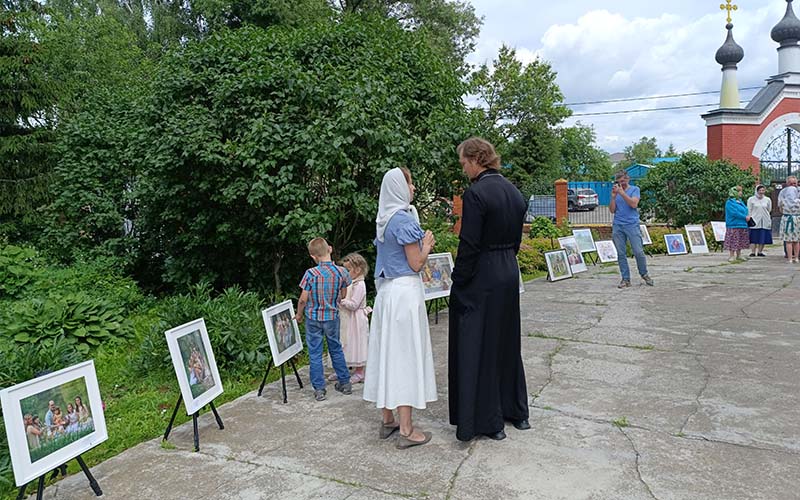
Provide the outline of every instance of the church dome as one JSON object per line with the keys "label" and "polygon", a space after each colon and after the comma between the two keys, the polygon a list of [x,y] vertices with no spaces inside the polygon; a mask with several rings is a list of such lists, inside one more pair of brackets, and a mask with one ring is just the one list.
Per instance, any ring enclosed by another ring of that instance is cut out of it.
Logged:
{"label": "church dome", "polygon": [[742,60],[744,56],[744,49],[736,43],[733,38],[732,31],[733,25],[729,23],[725,26],[728,32],[726,39],[722,46],[717,50],[715,58],[718,63],[724,67],[734,66]]}
{"label": "church dome", "polygon": [[787,7],[786,12],[783,18],[778,24],[774,26],[771,32],[771,38],[775,41],[782,44],[792,44],[800,40],[800,21],[795,15],[792,8],[792,0],[787,0]]}

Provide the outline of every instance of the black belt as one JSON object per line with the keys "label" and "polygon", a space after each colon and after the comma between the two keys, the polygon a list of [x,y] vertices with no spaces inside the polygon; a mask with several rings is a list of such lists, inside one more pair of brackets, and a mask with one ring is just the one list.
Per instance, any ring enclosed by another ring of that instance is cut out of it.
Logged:
{"label": "black belt", "polygon": [[516,248],[516,244],[497,244],[495,245],[487,245],[487,247],[486,247],[488,251],[495,251],[512,250]]}

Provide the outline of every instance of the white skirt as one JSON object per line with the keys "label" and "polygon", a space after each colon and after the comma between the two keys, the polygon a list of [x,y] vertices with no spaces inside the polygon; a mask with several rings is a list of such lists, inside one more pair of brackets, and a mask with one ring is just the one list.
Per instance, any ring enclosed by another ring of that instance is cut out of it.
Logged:
{"label": "white skirt", "polygon": [[406,276],[392,279],[380,279],[376,281],[377,294],[371,319],[363,398],[376,404],[377,408],[394,409],[400,406],[409,406],[419,409],[426,409],[426,403],[437,400],[437,393],[430,335],[422,284],[418,276]]}

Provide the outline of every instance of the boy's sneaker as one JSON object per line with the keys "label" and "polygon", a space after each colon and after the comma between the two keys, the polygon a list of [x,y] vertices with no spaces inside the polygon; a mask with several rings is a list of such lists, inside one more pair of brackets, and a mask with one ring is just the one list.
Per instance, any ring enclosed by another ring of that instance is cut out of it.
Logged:
{"label": "boy's sneaker", "polygon": [[326,400],[326,390],[324,389],[315,389],[314,392],[314,396],[316,401],[322,401]]}
{"label": "boy's sneaker", "polygon": [[654,283],[651,277],[648,276],[650,275],[643,275],[645,276],[641,276],[642,280],[644,281],[647,286],[654,286]]}
{"label": "boy's sneaker", "polygon": [[343,384],[339,382],[336,382],[335,387],[334,385],[335,390],[342,393],[343,394],[348,395],[352,394],[352,384],[349,382]]}
{"label": "boy's sneaker", "polygon": [[618,287],[620,289],[624,288],[631,287],[631,283],[630,280],[628,280],[622,279],[619,284]]}

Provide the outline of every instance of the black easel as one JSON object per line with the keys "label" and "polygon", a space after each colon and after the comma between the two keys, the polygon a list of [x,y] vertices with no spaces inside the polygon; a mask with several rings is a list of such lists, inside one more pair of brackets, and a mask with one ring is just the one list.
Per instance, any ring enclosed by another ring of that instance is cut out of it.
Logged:
{"label": "black easel", "polygon": [[[200,412],[199,410],[192,414],[193,426],[193,431],[194,451],[199,452],[199,441],[198,418]],[[183,400],[180,394],[171,418],[164,435],[162,441],[166,441],[171,431],[181,403]],[[213,402],[208,404],[212,412],[220,429],[224,430],[224,425]]]}
{"label": "black easel", "polygon": [[[288,402],[288,398],[285,379],[285,363],[281,365],[280,364],[283,399],[284,404]],[[268,367],[258,391],[258,396],[261,396],[269,373],[274,364],[272,358],[269,362]],[[295,376],[300,388],[303,389],[303,384],[296,368],[293,358],[288,361],[293,370]]]}
{"label": "black easel", "polygon": [[429,315],[433,309],[435,317],[435,324],[439,325],[438,324],[438,318],[439,314],[438,313],[440,308],[439,305],[443,302],[445,306],[449,308],[449,304],[448,297],[440,297],[431,300],[427,302],[426,307],[427,305],[427,312]]}
{"label": "black easel", "polygon": [[[75,458],[89,481],[89,484],[96,496],[102,496],[103,493],[98,483],[91,473],[80,454]],[[37,493],[36,500],[42,500],[43,496],[45,479],[46,473],[38,477]],[[66,464],[63,464],[53,470],[50,479],[56,478],[59,474],[66,477],[67,473],[67,468]],[[25,496],[25,491],[32,481],[20,487],[17,497],[17,500],[22,500]]]}

